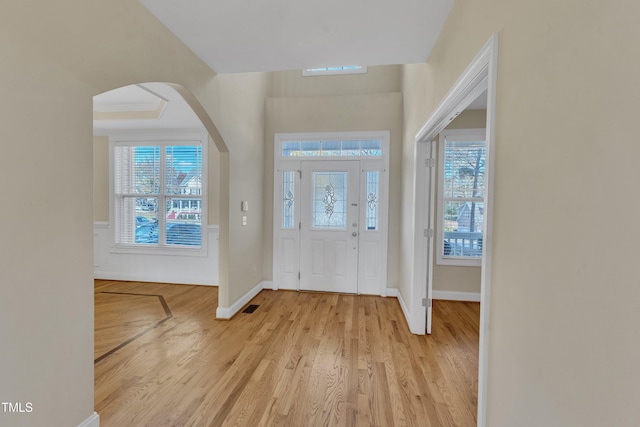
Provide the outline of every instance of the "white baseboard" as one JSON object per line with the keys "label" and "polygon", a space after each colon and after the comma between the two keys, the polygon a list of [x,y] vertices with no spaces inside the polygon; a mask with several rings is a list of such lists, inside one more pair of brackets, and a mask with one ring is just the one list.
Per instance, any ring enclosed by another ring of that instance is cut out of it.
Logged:
{"label": "white baseboard", "polygon": [[273,286],[275,286],[273,281],[263,281],[263,289],[267,289],[276,290],[279,289]]}
{"label": "white baseboard", "polygon": [[[401,294],[398,289],[395,289],[396,296],[399,302],[404,315],[407,323],[409,325],[413,324],[411,322],[411,321],[408,308]],[[389,288],[386,290],[389,291]]]}
{"label": "white baseboard", "polygon": [[466,301],[471,302],[480,302],[480,293],[467,292],[445,291],[439,291],[433,290],[433,299],[438,300]]}
{"label": "white baseboard", "polygon": [[216,311],[216,319],[231,319],[239,310],[259,293],[264,287],[265,282],[261,282],[257,285],[235,302],[229,307],[218,307]]}
{"label": "white baseboard", "polygon": [[91,416],[78,425],[78,427],[99,427],[100,425],[100,421],[99,416],[95,411]]}
{"label": "white baseboard", "polygon": [[399,292],[397,288],[386,288],[386,296],[391,297],[395,297],[397,298],[399,294]]}
{"label": "white baseboard", "polygon": [[129,273],[125,274],[116,272],[102,271],[104,272],[94,273],[94,279],[105,280],[128,281],[142,282],[165,283],[190,285],[213,286],[218,286],[218,283],[212,283],[201,277],[177,276],[172,276],[150,273],[141,274]]}

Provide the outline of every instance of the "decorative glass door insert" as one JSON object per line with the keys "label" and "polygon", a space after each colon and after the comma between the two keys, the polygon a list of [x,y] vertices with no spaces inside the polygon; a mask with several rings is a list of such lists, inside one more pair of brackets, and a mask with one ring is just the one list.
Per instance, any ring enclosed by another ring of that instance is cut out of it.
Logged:
{"label": "decorative glass door insert", "polygon": [[347,228],[347,218],[348,176],[347,172],[337,171],[333,172],[312,172],[313,188],[312,227],[315,229],[338,229],[343,230]]}
{"label": "decorative glass door insert", "polygon": [[296,227],[295,220],[295,176],[297,171],[289,170],[283,172],[283,191],[282,224],[282,228],[287,229],[293,229]]}

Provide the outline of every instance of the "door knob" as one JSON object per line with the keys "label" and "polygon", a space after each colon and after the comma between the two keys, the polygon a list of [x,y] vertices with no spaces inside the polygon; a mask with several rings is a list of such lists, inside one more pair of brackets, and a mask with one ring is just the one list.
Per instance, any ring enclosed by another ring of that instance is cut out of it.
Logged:
{"label": "door knob", "polygon": [[352,236],[355,237],[357,237],[357,232],[352,232]]}

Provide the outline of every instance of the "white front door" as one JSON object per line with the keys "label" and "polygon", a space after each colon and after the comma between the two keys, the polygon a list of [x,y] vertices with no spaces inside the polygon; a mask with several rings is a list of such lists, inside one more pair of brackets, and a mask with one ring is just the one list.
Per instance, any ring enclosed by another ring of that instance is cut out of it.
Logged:
{"label": "white front door", "polygon": [[311,134],[276,134],[274,146],[273,289],[309,290],[379,295],[387,296],[387,272],[389,165],[389,131],[379,132],[350,132]]}
{"label": "white front door", "polygon": [[301,166],[302,173],[301,184],[300,289],[333,292],[358,293],[359,232],[360,172],[360,161],[302,161]]}

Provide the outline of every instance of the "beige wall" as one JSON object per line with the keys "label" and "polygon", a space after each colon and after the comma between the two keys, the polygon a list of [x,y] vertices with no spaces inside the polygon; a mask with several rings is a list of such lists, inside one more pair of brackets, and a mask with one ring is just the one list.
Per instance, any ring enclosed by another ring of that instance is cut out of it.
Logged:
{"label": "beige wall", "polygon": [[[93,220],[108,222],[109,218],[109,136],[93,136]],[[209,137],[208,152],[208,223],[214,225],[219,224],[220,188],[219,178],[220,162],[220,154],[212,140]]]}
{"label": "beige wall", "polygon": [[[400,156],[402,132],[402,94],[397,92],[401,87],[401,68],[397,66],[370,67],[367,74],[308,77],[302,77],[300,71],[292,71],[272,73],[272,82],[271,94],[281,96],[267,99],[266,106],[264,169],[264,200],[265,204],[264,221],[264,278],[272,280],[273,210],[273,185],[274,137],[276,133],[308,132],[359,131],[390,130],[391,134],[390,173],[389,248],[388,273],[388,287],[397,287],[399,258],[398,259],[400,202]],[[351,95],[336,95],[344,90]]]}
{"label": "beige wall", "polygon": [[109,222],[109,136],[93,136],[93,221]]}
{"label": "beige wall", "polygon": [[[433,291],[459,292],[480,293],[480,267],[438,265],[435,261],[435,254],[434,252],[433,285]],[[486,127],[486,110],[467,110],[462,112],[459,116],[448,125],[446,129],[459,129],[482,128]],[[436,190],[439,183],[438,176],[439,172],[436,169]],[[437,214],[439,208],[436,196],[435,203],[435,211]],[[435,230],[436,236],[439,231],[437,220],[435,223]],[[440,150],[439,144],[436,144],[436,150]],[[436,159],[439,154],[437,151]]]}
{"label": "beige wall", "polygon": [[[404,142],[409,147],[416,132],[493,31],[500,34],[496,117],[494,219],[488,360],[488,426],[636,426],[640,417],[636,379],[640,377],[640,347],[634,338],[640,319],[640,289],[637,278],[637,239],[640,234],[640,222],[626,222],[623,230],[609,220],[616,206],[624,206],[624,212],[637,212],[640,200],[635,196],[640,176],[637,160],[640,156],[635,119],[640,86],[633,84],[640,68],[639,27],[640,4],[632,1],[550,1],[508,2],[496,0],[457,0],[427,65],[404,67],[405,89],[416,93],[405,105],[407,127]],[[404,202],[403,211],[409,210],[410,199]]]}
{"label": "beige wall", "polygon": [[[56,64],[34,55],[33,49],[12,42],[4,27],[0,34],[0,50],[3,54],[0,70],[0,139],[4,153],[0,158],[0,180],[15,183],[3,187],[2,199],[17,209],[10,219],[1,222],[0,269],[1,273],[0,332],[2,347],[0,354],[0,393],[3,402],[32,402],[34,413],[13,415],[0,411],[0,424],[15,426],[40,425],[76,425],[93,412],[93,317],[91,203],[91,88],[69,75]],[[0,29],[5,26],[5,13],[0,18]]]}
{"label": "beige wall", "polygon": [[392,93],[401,91],[402,68],[398,65],[368,66],[367,73],[358,74],[316,76],[309,76],[303,77],[301,70],[284,71],[271,73],[271,82],[269,92],[270,98],[288,97],[327,96],[335,95],[337,96],[370,93]]}
{"label": "beige wall", "polygon": [[[211,111],[222,136],[230,146],[229,161],[231,167],[229,171],[228,199],[229,203],[228,217],[230,237],[229,248],[229,268],[228,307],[263,280],[263,195],[262,190],[264,174],[264,143],[265,101],[269,80],[269,73],[247,73],[245,74],[217,74],[211,93],[215,100],[215,107]],[[241,201],[249,201],[249,211],[244,213],[240,211]],[[241,225],[241,215],[248,215],[248,226]],[[227,289],[219,287],[220,298],[223,302]],[[221,177],[222,191],[225,191],[224,181]],[[224,224],[224,219],[220,217],[220,222]]]}
{"label": "beige wall", "polygon": [[[0,94],[0,136],[5,154],[0,157],[0,180],[21,184],[4,186],[2,198],[20,207],[20,215],[0,224],[4,245],[0,246],[1,295],[0,302],[0,333],[5,351],[0,355],[0,393],[3,401],[34,403],[32,414],[0,414],[0,424],[15,426],[38,425],[76,426],[93,413],[93,293],[92,226],[93,214],[92,97],[105,91],[137,82],[158,81],[177,83],[193,94],[224,133],[230,153],[221,153],[221,205],[227,209],[221,212],[221,279],[232,286],[221,286],[220,303],[229,306],[236,295],[244,294],[258,283],[262,275],[262,232],[260,220],[251,228],[240,229],[226,225],[231,210],[228,199],[247,198],[259,208],[262,177],[263,113],[268,75],[217,76],[136,1],[89,2],[78,0],[38,3],[36,14],[32,3],[10,0],[4,3],[0,21]],[[207,128],[218,138],[210,122]]]}
{"label": "beige wall", "polygon": [[208,153],[208,223],[211,225],[219,225],[220,221],[220,153],[210,137],[209,136]]}
{"label": "beige wall", "polygon": [[412,65],[403,65],[402,70],[403,114],[403,130],[401,182],[401,201],[402,205],[400,227],[400,245],[399,292],[406,303],[411,306],[410,301],[417,300],[423,296],[414,295],[412,286],[414,265],[414,229],[413,225],[414,217],[413,201],[414,193],[414,172],[415,150],[414,139],[416,134],[428,117],[428,105],[430,101],[427,95],[430,91],[428,76],[429,69],[427,64],[416,64]]}
{"label": "beige wall", "polygon": [[[403,258],[410,259],[410,207],[412,202],[413,136],[492,32],[500,31],[495,162],[495,193],[488,393],[488,426],[635,426],[640,416],[637,400],[640,348],[634,339],[640,319],[640,292],[635,265],[640,222],[626,222],[623,230],[607,224],[613,208],[623,203],[625,212],[637,212],[640,202],[634,196],[640,176],[635,118],[640,89],[634,82],[639,68],[640,4],[630,0],[586,0],[509,2],[498,0],[457,0],[427,65],[404,66],[404,145],[402,149],[402,276],[408,275]],[[30,2],[7,0],[0,15],[0,94],[0,137],[5,151],[0,159],[1,181],[21,184],[3,186],[3,199],[20,203],[20,216],[0,224],[4,244],[0,248],[2,295],[0,302],[0,332],[5,350],[0,357],[0,391],[3,401],[33,402],[34,412],[28,416],[0,414],[0,424],[76,426],[93,411],[92,167],[91,96],[135,82],[157,81],[176,82],[191,91],[219,126],[230,150],[221,154],[221,225],[230,220],[231,226],[221,232],[221,252],[227,253],[229,288],[221,287],[220,300],[226,305],[255,285],[261,276],[263,226],[250,216],[250,226],[241,229],[237,220],[240,199],[258,208],[268,154],[260,148],[270,138],[260,130],[269,81],[266,75],[216,76],[135,1],[89,2],[78,0],[39,3],[36,15]]]}

